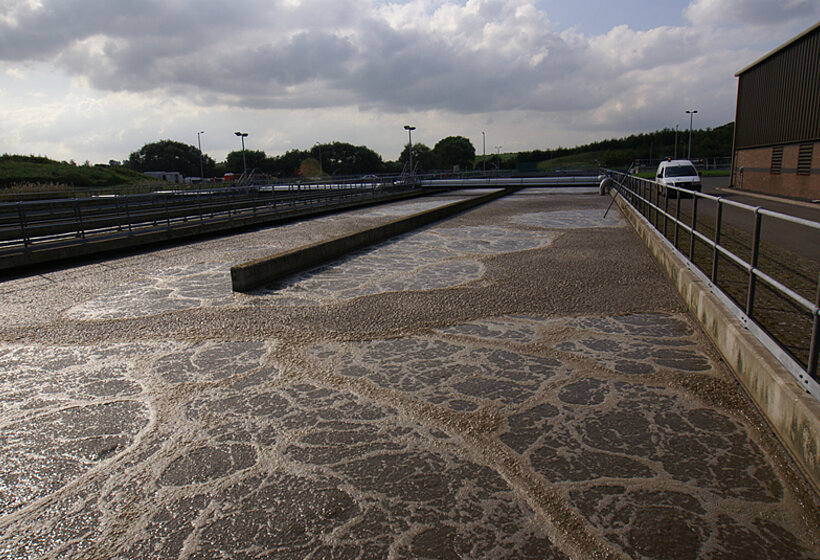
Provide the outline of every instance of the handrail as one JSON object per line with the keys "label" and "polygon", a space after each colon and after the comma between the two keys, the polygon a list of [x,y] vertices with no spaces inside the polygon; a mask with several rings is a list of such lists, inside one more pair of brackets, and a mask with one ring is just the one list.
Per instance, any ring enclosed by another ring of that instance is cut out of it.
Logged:
{"label": "handrail", "polygon": [[[762,217],[814,231],[820,233],[820,223],[713,195],[661,184],[655,181],[604,168],[604,172],[617,186],[617,195],[633,207],[664,239],[679,256],[690,263],[693,271],[719,290],[719,296],[796,378],[805,389],[820,401],[818,370],[820,363],[820,277],[810,286],[805,286],[804,292],[811,286],[816,297],[813,302],[792,283],[778,279],[761,269],[760,258],[764,248],[768,259],[783,251],[767,244],[763,238]],[[738,285],[738,277],[727,278],[728,272],[718,273],[718,262],[721,257],[736,267],[745,279],[745,303],[730,293],[729,284]],[[732,207],[747,213],[754,220],[750,232],[728,223],[723,207]],[[746,258],[727,245],[726,231],[730,226],[737,230],[735,242],[743,245],[737,238],[750,238],[749,254]],[[695,260],[696,242],[709,249],[711,260],[709,270],[704,270]],[[784,334],[777,331],[784,325],[784,315],[792,313],[795,307],[803,318]],[[778,308],[768,298],[766,310],[761,310],[758,286],[764,286],[777,296]],[[712,207],[716,211],[713,230],[698,222]],[[682,248],[681,236],[689,236],[688,248]],[[691,206],[682,202],[683,195],[692,197]],[[669,206],[674,199],[674,212]],[[671,222],[672,232],[668,231]]]}

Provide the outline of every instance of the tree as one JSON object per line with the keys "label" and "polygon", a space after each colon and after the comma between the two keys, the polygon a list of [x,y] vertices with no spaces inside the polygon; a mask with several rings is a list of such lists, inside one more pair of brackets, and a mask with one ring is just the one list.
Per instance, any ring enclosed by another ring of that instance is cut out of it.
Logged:
{"label": "tree", "polygon": [[[140,149],[130,154],[129,158],[124,165],[129,168],[142,172],[151,171],[176,171],[185,176],[200,176],[200,154],[197,147],[170,140],[162,140],[160,141],[146,144]],[[202,154],[202,166],[206,176],[213,175],[215,164],[213,159],[205,154]]]}
{"label": "tree", "polygon": [[448,169],[457,166],[462,170],[467,170],[471,169],[475,158],[475,149],[469,139],[461,136],[450,136],[439,141],[435,146],[433,150],[434,161],[437,166],[442,169]]}
{"label": "tree", "polygon": [[269,172],[269,167],[265,152],[260,150],[245,150],[243,159],[243,150],[229,152],[226,158],[226,171],[240,174],[244,172],[246,162],[248,172],[255,169],[264,172]]}
{"label": "tree", "polygon": [[383,162],[381,156],[366,146],[355,146],[351,144],[342,142],[335,142],[315,147],[312,153],[316,158],[321,147],[322,167],[324,174],[339,175],[350,175],[366,173],[377,173],[383,171]]}
{"label": "tree", "polygon": [[[414,167],[424,170],[431,170],[435,167],[434,162],[434,158],[432,150],[427,146],[421,143],[413,144],[413,163]],[[409,144],[404,146],[404,149],[399,157],[399,161],[403,164],[408,162],[409,158]]]}

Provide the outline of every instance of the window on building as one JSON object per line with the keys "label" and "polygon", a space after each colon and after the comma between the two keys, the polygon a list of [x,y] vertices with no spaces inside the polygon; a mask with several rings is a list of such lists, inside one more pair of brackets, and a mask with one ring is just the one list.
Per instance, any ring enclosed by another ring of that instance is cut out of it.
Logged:
{"label": "window on building", "polygon": [[782,169],[783,150],[783,146],[775,146],[772,150],[771,164],[770,169],[770,174],[780,174]]}
{"label": "window on building", "polygon": [[797,175],[809,175],[811,172],[811,166],[813,155],[814,143],[808,143],[806,144],[801,144],[799,148],[797,171]]}

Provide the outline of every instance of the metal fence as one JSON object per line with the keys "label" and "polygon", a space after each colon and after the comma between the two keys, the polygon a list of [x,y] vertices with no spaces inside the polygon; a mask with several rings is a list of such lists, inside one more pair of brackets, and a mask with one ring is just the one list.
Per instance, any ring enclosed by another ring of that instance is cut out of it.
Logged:
{"label": "metal fence", "polygon": [[718,288],[715,292],[758,338],[798,380],[805,389],[820,400],[820,385],[818,381],[818,354],[820,346],[820,264],[813,258],[783,247],[777,236],[796,237],[806,247],[820,246],[820,223],[741,203],[721,197],[658,184],[653,181],[605,169],[621,196],[655,228],[678,253],[693,265],[692,270],[704,281]]}
{"label": "metal fence", "polygon": [[352,181],[332,184],[301,184],[238,188],[234,187],[162,192],[143,194],[96,196],[84,198],[68,198],[0,203],[0,269],[11,267],[27,255],[41,256],[48,251],[93,244],[99,248],[103,243],[131,238],[136,242],[140,239],[149,239],[152,233],[184,230],[195,236],[200,230],[209,232],[259,224],[339,206],[387,199],[414,188],[412,184],[385,184]]}

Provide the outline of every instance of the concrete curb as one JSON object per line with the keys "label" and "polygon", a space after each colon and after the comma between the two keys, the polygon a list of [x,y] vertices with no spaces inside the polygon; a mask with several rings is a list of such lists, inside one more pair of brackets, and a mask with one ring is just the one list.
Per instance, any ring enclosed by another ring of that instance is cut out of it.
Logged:
{"label": "concrete curb", "polygon": [[282,253],[272,255],[237,265],[231,268],[232,287],[234,291],[248,291],[278,279],[309,269],[337,258],[351,252],[407,232],[507,195],[520,189],[520,187],[505,189],[465,200],[395,220],[379,226],[329,240],[304,246]]}
{"label": "concrete curb", "polygon": [[714,294],[711,286],[699,279],[662,239],[660,235],[638,213],[613,191],[621,210],[675,286],[690,310],[720,353],[727,364],[769,423],[774,432],[797,463],[816,492],[820,495],[820,403],[804,390],[789,372],[748,330],[738,318],[734,316]]}

